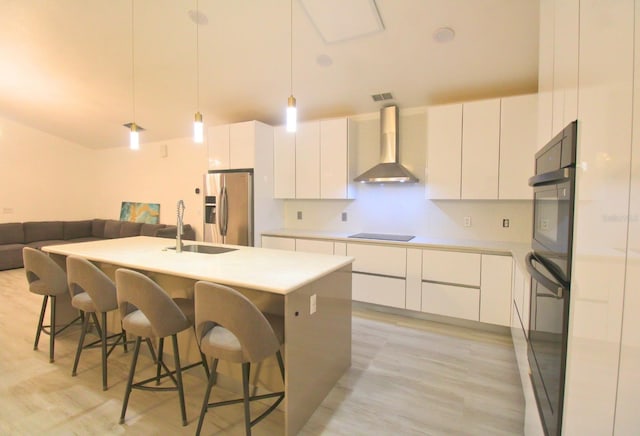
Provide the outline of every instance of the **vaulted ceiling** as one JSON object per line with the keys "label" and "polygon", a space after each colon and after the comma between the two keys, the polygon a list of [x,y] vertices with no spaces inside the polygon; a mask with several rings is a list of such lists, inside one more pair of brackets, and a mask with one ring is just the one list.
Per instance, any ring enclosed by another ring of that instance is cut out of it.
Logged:
{"label": "vaulted ceiling", "polygon": [[[273,125],[283,124],[286,102],[292,88],[297,101],[300,120],[378,111],[384,102],[373,102],[371,95],[389,91],[400,108],[532,92],[537,90],[538,40],[538,0],[374,0],[214,0],[133,0],[125,0],[0,0],[0,115],[92,148],[127,146],[129,136],[124,124],[134,120],[147,130],[141,134],[141,143],[191,135],[192,118],[198,107],[208,125],[257,119]],[[437,42],[433,35],[442,27],[452,28],[456,35],[450,42]],[[369,32],[371,6],[379,13],[383,28]],[[325,41],[318,28],[338,35],[337,41]],[[357,8],[362,6],[369,8],[365,14]]]}

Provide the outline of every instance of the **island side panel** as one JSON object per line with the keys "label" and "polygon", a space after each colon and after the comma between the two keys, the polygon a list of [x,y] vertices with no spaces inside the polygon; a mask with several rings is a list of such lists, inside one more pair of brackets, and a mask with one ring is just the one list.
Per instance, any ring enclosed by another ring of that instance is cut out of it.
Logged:
{"label": "island side panel", "polygon": [[[351,311],[351,297],[352,289],[351,264],[301,288],[285,296],[285,325],[286,405],[285,432],[288,436],[297,434],[351,364],[351,342],[352,338]],[[316,312],[310,315],[310,298],[316,294]]]}

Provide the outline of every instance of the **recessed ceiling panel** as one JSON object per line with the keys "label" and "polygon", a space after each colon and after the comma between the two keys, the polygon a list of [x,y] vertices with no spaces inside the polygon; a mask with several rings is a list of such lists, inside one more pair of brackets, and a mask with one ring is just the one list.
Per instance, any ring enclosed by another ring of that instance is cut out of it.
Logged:
{"label": "recessed ceiling panel", "polygon": [[323,40],[327,43],[333,43],[348,40],[383,31],[384,26],[376,5],[375,0],[299,0]]}

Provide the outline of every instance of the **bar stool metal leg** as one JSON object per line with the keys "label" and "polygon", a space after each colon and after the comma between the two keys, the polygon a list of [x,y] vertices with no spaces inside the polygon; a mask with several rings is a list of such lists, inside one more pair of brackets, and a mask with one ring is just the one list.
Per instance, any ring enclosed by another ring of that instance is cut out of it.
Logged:
{"label": "bar stool metal leg", "polygon": [[48,301],[48,295],[43,296],[43,301],[40,314],[39,319],[33,350],[37,350],[38,345],[40,336],[40,335],[43,329],[43,325],[44,319],[45,314]]}
{"label": "bar stool metal leg", "polygon": [[51,316],[50,327],[50,340],[49,353],[50,363],[54,363],[54,349],[56,329],[55,323],[56,315],[55,317],[56,311],[56,297],[52,295],[51,298],[51,303],[50,312]]}
{"label": "bar stool metal leg", "polygon": [[84,345],[85,336],[88,329],[89,320],[89,316],[83,316],[83,322],[81,334],[80,336],[76,353],[74,363],[72,370],[72,376],[76,376],[77,372],[77,368],[79,363],[80,355]]}
{"label": "bar stool metal leg", "polygon": [[247,436],[251,436],[251,427],[250,404],[249,384],[250,368],[250,362],[242,362],[243,384],[244,407],[245,427],[245,431]]}
{"label": "bar stool metal leg", "polygon": [[127,383],[124,400],[119,423],[123,424],[125,420],[125,416],[129,398],[132,389],[133,379],[137,362],[140,346],[142,338],[137,336],[134,348],[134,354],[133,356]]}
{"label": "bar stool metal leg", "polygon": [[177,339],[177,334],[173,334],[172,339],[174,354],[175,367],[176,381],[178,391],[183,424],[183,426],[187,426],[186,410],[185,405],[184,390],[183,386],[181,365],[180,364],[179,351]]}

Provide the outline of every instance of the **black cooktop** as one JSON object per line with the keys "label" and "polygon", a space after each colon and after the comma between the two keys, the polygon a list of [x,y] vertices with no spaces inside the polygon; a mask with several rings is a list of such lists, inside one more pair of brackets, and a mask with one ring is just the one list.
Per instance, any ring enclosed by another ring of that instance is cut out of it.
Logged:
{"label": "black cooktop", "polygon": [[410,235],[383,234],[373,233],[359,233],[348,236],[349,238],[370,239],[407,242],[414,238],[414,236]]}

